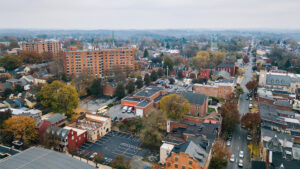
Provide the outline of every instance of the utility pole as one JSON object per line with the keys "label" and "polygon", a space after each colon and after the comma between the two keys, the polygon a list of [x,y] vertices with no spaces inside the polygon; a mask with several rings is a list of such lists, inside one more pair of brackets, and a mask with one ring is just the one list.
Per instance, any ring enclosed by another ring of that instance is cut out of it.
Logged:
{"label": "utility pole", "polygon": [[167,67],[167,79],[168,77],[168,65]]}

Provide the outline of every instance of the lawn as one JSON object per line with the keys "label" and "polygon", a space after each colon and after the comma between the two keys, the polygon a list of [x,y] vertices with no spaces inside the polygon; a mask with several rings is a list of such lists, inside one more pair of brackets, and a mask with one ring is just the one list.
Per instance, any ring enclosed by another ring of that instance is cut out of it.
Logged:
{"label": "lawn", "polygon": [[208,111],[209,113],[214,112],[215,112],[215,108],[212,108],[208,107]]}
{"label": "lawn", "polygon": [[225,101],[225,99],[221,98],[217,98],[220,103],[226,102]]}

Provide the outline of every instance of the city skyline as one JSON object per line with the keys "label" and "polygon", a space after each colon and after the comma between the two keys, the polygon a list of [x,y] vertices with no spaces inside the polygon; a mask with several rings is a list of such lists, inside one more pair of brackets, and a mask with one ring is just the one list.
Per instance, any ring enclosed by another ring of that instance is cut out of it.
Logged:
{"label": "city skyline", "polygon": [[201,1],[189,0],[177,2],[173,0],[165,0],[161,1],[157,0],[145,0],[141,1],[135,0],[118,0],[110,1],[102,0],[98,1],[92,0],[81,1],[77,0],[73,1],[67,0],[62,2],[55,0],[51,1],[47,0],[42,0],[38,1],[34,0],[25,0],[21,2],[15,0],[1,2],[0,15],[1,24],[0,29],[7,29],[11,28],[22,29],[85,29],[89,30],[100,29],[300,29],[300,23],[296,21],[300,15],[299,6],[300,8],[300,1],[292,0],[280,1],[282,0],[246,0],[242,2],[235,0],[221,1],[223,0]]}

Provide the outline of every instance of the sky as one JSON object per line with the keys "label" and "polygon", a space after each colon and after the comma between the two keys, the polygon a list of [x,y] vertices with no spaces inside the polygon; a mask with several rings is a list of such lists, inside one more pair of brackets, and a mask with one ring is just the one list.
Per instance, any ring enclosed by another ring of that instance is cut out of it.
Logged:
{"label": "sky", "polygon": [[43,29],[85,29],[89,30],[96,29],[199,29],[203,28],[208,29],[255,29],[259,28],[284,29],[300,29],[300,0],[0,0],[0,28]]}

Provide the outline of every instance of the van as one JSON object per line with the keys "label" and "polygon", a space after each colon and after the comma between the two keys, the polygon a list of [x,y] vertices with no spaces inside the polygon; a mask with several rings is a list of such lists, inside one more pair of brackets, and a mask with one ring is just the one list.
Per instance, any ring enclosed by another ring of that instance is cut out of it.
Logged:
{"label": "van", "polygon": [[129,113],[131,113],[133,109],[133,107],[129,107],[127,111]]}
{"label": "van", "polygon": [[122,113],[124,113],[128,110],[128,106],[124,106],[122,110]]}

